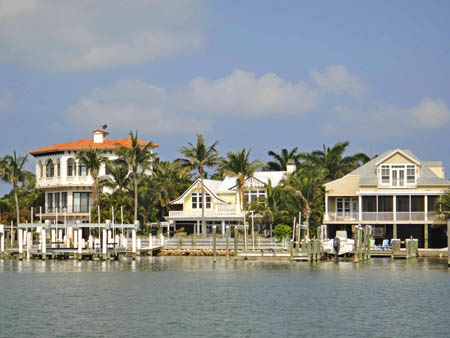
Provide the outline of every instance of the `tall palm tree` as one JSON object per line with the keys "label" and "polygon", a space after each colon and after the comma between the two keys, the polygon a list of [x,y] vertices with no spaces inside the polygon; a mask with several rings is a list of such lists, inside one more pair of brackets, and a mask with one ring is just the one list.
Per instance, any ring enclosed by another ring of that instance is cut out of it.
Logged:
{"label": "tall palm tree", "polygon": [[270,161],[267,163],[269,170],[278,171],[283,171],[287,170],[287,166],[288,162],[290,159],[294,160],[296,164],[298,164],[302,155],[298,152],[298,147],[296,147],[291,150],[285,149],[287,148],[282,149],[280,154],[278,154],[271,150],[268,153],[268,155],[274,158],[274,161]]}
{"label": "tall palm tree", "polygon": [[241,210],[244,210],[243,192],[243,188],[245,184],[246,179],[254,174],[254,172],[264,165],[258,160],[250,161],[250,154],[251,150],[247,150],[244,148],[236,153],[230,152],[228,153],[226,158],[222,160],[221,165],[225,171],[226,174],[229,175],[237,176],[237,188],[240,201]]}
{"label": "tall palm tree", "polygon": [[[20,220],[19,203],[18,199],[19,183],[25,184],[24,183],[28,173],[24,168],[24,166],[28,159],[27,155],[23,157],[21,156],[17,157],[15,149],[12,156],[7,154],[1,162],[0,177],[2,181],[12,184],[13,188],[15,201],[16,211],[16,222],[18,227]],[[14,242],[14,234],[15,233],[11,232],[12,236],[11,240]]]}
{"label": "tall palm tree", "polygon": [[179,151],[185,158],[180,160],[183,166],[190,168],[192,170],[197,170],[200,178],[201,186],[201,190],[202,212],[201,216],[202,226],[202,234],[206,236],[206,226],[204,212],[205,214],[205,200],[206,200],[204,183],[205,167],[213,167],[219,162],[219,155],[217,149],[218,141],[215,141],[211,146],[207,146],[203,137],[201,134],[197,134],[197,142],[194,144],[189,142],[187,147],[182,147]]}
{"label": "tall palm tree", "polygon": [[145,171],[145,170],[150,168],[153,157],[155,154],[152,153],[153,143],[149,142],[144,144],[139,142],[138,137],[138,132],[133,133],[131,130],[129,134],[131,141],[130,147],[126,147],[121,145],[117,152],[119,157],[117,162],[122,164],[126,166],[131,173],[132,178],[134,187],[134,212],[135,222],[138,218],[138,174],[139,170]]}
{"label": "tall palm tree", "polygon": [[130,175],[128,168],[120,163],[115,165],[107,162],[107,164],[109,171],[109,175],[101,178],[98,183],[102,186],[105,186],[110,188],[117,192],[121,195],[128,189],[130,181]]}
{"label": "tall palm tree", "polygon": [[91,148],[89,150],[85,150],[81,151],[77,154],[77,158],[85,164],[94,182],[92,189],[92,198],[96,206],[98,204],[99,190],[99,171],[102,164],[107,163],[108,159],[105,155],[105,151],[101,149]]}

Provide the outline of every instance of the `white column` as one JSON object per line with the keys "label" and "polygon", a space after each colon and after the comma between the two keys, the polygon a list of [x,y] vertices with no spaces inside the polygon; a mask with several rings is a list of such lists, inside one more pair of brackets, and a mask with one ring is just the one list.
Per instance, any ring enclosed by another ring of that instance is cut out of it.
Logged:
{"label": "white column", "polygon": [[379,198],[378,194],[375,195],[376,199],[376,219],[378,222],[378,218],[379,216],[378,217],[379,207]]}
{"label": "white column", "polygon": [[[325,220],[326,220],[330,219],[328,217],[328,211],[329,213],[328,206],[328,195],[329,194],[325,193],[325,218],[324,216]],[[299,220],[299,224],[301,224],[301,220]]]}
{"label": "white column", "polygon": [[3,253],[5,250],[5,241],[4,226],[0,224],[0,253]]}
{"label": "white column", "polygon": [[361,223],[362,219],[362,197],[360,194],[358,197],[358,204],[359,212],[359,216],[358,218]]}
{"label": "white column", "polygon": [[396,209],[397,209],[396,206],[396,197],[397,196],[393,195],[393,220],[395,221],[397,220]]}
{"label": "white column", "polygon": [[140,250],[141,248],[141,240],[139,237],[136,242],[137,250]]}
{"label": "white column", "polygon": [[412,210],[411,205],[412,207],[411,201],[412,197],[411,199],[411,195],[409,195],[409,220],[411,221]]}
{"label": "white column", "polygon": [[59,232],[58,235],[58,239],[59,243],[61,243],[63,239],[63,229],[59,229],[58,232]]}
{"label": "white column", "polygon": [[55,248],[56,236],[56,229],[51,229],[51,247],[54,248]]}
{"label": "white column", "polygon": [[136,230],[134,227],[132,230],[132,252],[135,253],[136,253],[137,246],[136,237]]}
{"label": "white column", "polygon": [[32,244],[32,232],[27,232],[27,259],[30,259],[30,252]]}
{"label": "white column", "polygon": [[78,229],[73,229],[73,237],[74,247],[77,248],[78,246]]}
{"label": "white column", "polygon": [[221,225],[222,231],[222,235],[226,234],[225,233],[225,220],[222,220],[221,224],[222,226]]}
{"label": "white column", "polygon": [[19,229],[18,232],[18,240],[19,250],[19,254],[22,255],[23,253],[23,229]]}
{"label": "white column", "polygon": [[105,227],[103,230],[102,247],[102,253],[105,254],[107,253],[107,231]]}
{"label": "white column", "polygon": [[428,197],[426,194],[424,197],[424,219],[427,223],[428,219]]}
{"label": "white column", "polygon": [[82,239],[82,230],[80,227],[77,232],[78,236],[78,254],[82,254],[82,247],[83,249],[82,242],[83,242]]}
{"label": "white column", "polygon": [[197,235],[200,234],[200,220],[197,220],[196,229],[196,233]]}
{"label": "white column", "polygon": [[153,248],[153,237],[151,233],[149,236],[149,249]]}

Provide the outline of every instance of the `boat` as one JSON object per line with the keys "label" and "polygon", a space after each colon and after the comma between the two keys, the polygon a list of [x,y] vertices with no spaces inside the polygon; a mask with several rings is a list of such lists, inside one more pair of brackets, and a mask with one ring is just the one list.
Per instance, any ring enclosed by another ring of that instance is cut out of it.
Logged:
{"label": "boat", "polygon": [[336,231],[336,235],[334,239],[325,240],[323,243],[323,248],[326,253],[332,255],[336,255],[336,248],[338,248],[337,256],[341,256],[350,253],[354,250],[355,243],[356,242],[352,239],[347,238],[347,231]]}

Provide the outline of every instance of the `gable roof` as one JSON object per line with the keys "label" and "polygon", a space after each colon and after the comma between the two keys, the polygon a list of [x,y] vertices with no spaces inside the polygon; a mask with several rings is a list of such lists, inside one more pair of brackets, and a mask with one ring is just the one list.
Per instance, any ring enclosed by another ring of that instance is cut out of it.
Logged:
{"label": "gable roof", "polygon": [[[61,151],[69,151],[93,149],[98,149],[111,150],[118,149],[122,146],[129,148],[131,147],[131,138],[124,138],[117,140],[105,140],[101,143],[96,143],[91,139],[81,139],[77,141],[71,142],[66,142],[40,148],[30,151],[30,154],[34,156],[37,155],[54,152]],[[146,146],[149,142],[141,140],[138,140],[138,143],[142,146]],[[159,145],[155,143],[152,143],[151,147],[158,147]]]}
{"label": "gable roof", "polygon": [[[253,180],[259,181],[261,185],[267,185],[270,179],[273,187],[277,186],[281,181],[288,173],[285,171],[264,171],[266,172],[260,171],[262,172],[256,172],[250,177],[246,178],[246,182],[254,182]],[[238,176],[226,176],[219,187],[218,193],[232,193],[236,191],[237,183]]]}
{"label": "gable roof", "polygon": [[[226,201],[220,198],[217,194],[218,187],[219,187],[222,182],[223,181],[215,180],[205,179],[203,180],[204,186],[206,191],[212,195],[215,199],[223,203],[227,203]],[[183,194],[176,199],[170,202],[170,204],[183,204],[185,198],[193,189],[201,187],[201,181],[199,177]]]}
{"label": "gable roof", "polygon": [[[417,185],[445,185],[450,186],[450,181],[439,177],[428,168],[429,163],[437,163],[435,162],[426,162],[422,161],[411,151],[407,149],[397,149],[384,152],[360,167],[347,174],[346,176],[360,176],[360,185],[378,185],[377,170],[377,166],[385,160],[392,156],[393,154],[400,153],[407,157],[420,166],[420,175],[417,180]],[[330,183],[329,181],[325,186]]]}

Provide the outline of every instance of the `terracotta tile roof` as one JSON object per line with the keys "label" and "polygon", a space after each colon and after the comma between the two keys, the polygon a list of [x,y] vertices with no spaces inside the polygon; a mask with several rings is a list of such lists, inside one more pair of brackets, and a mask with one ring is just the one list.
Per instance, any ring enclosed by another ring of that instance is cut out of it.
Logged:
{"label": "terracotta tile roof", "polygon": [[[125,138],[118,140],[105,140],[101,143],[96,143],[91,139],[81,139],[77,141],[61,143],[45,147],[40,148],[30,151],[30,155],[35,155],[42,154],[50,152],[62,151],[77,150],[86,150],[90,148],[95,149],[103,149],[108,150],[117,149],[121,146],[127,147],[127,148],[131,147],[131,138]],[[138,140],[139,144],[143,146],[147,145],[149,142]],[[152,143],[152,147],[158,147],[159,145],[155,143]]]}

